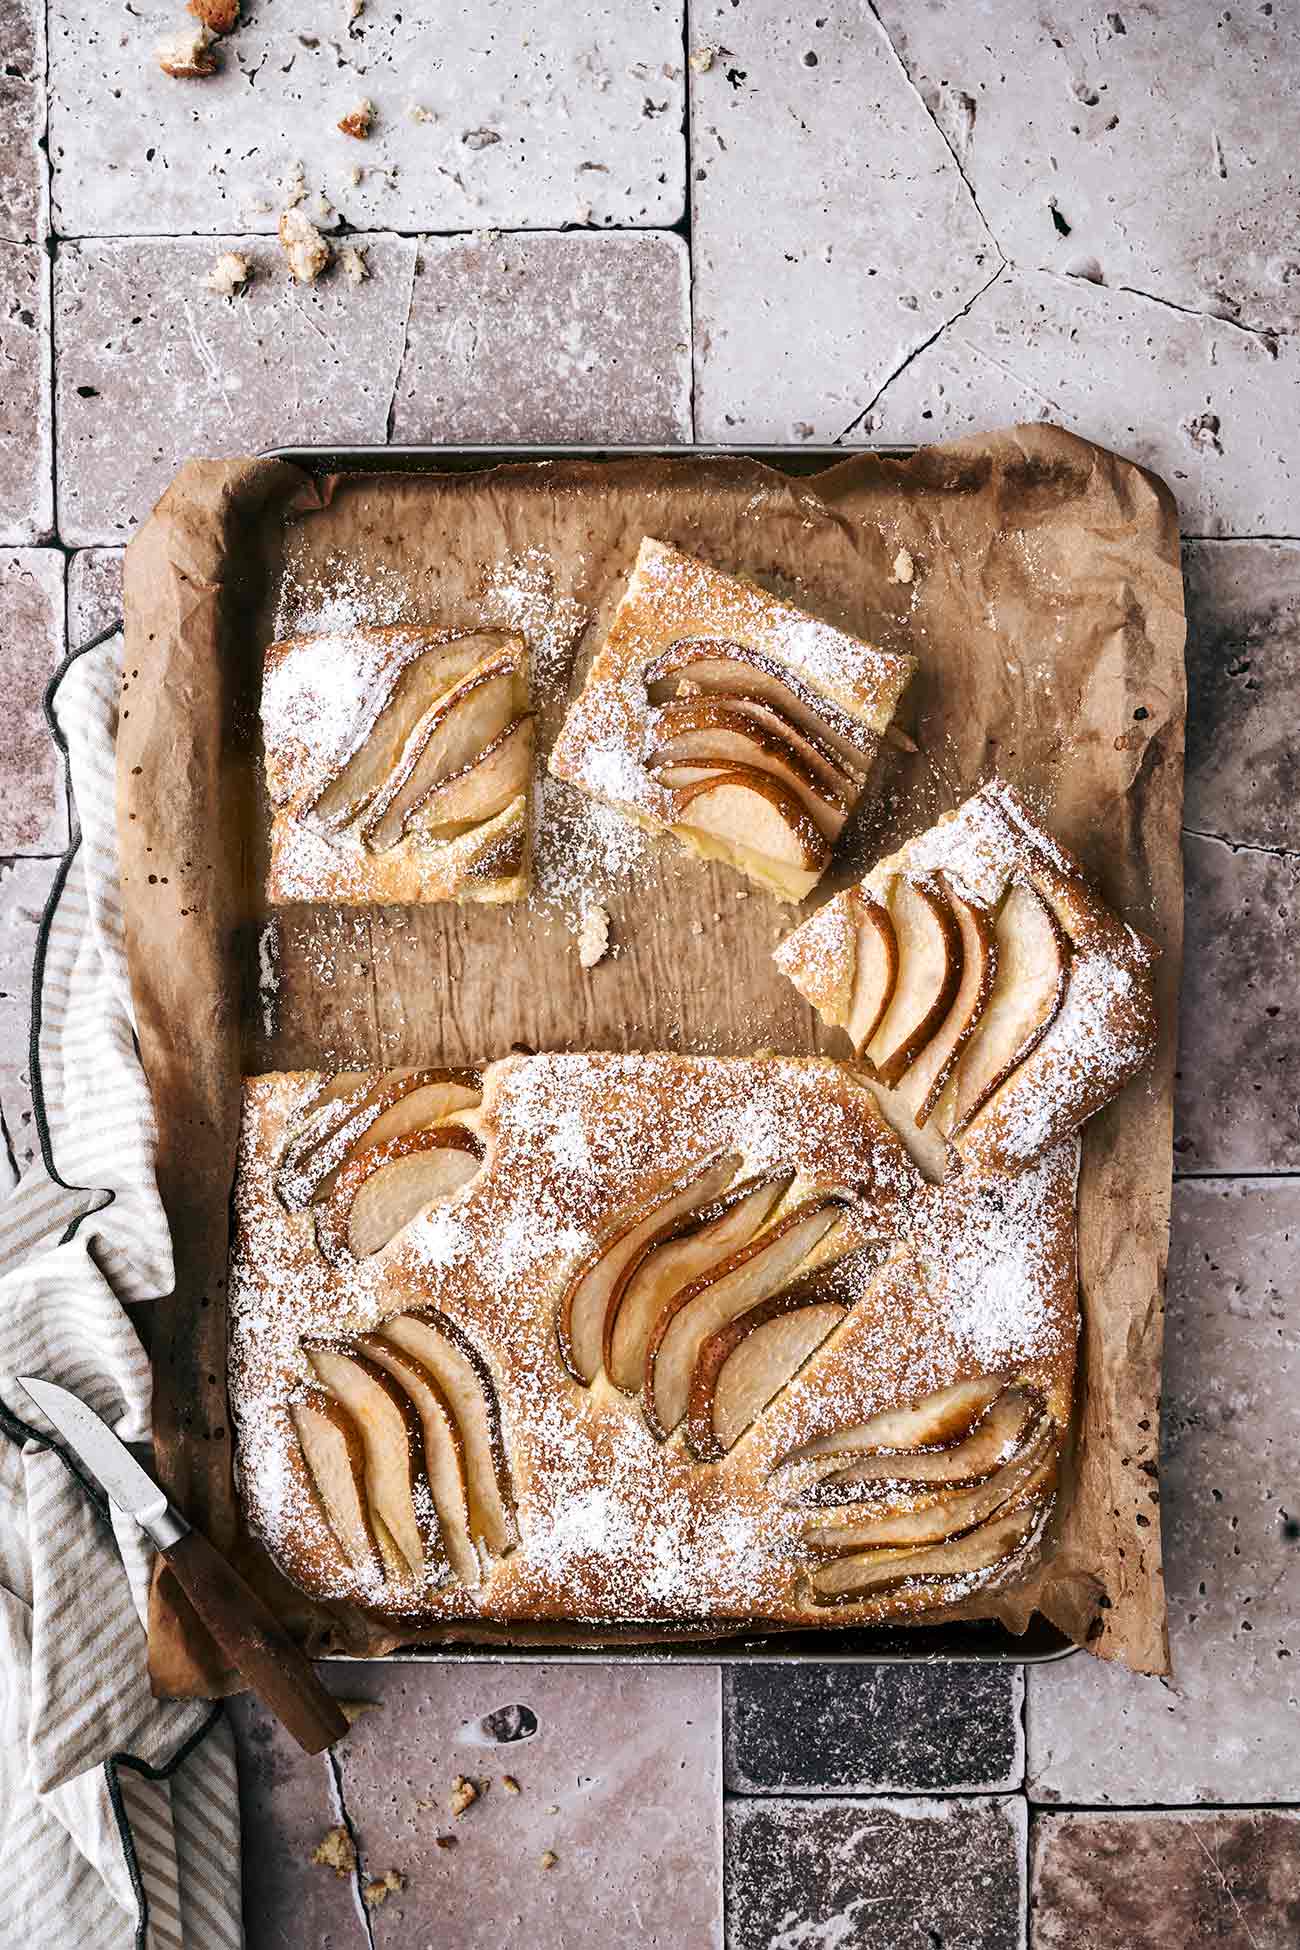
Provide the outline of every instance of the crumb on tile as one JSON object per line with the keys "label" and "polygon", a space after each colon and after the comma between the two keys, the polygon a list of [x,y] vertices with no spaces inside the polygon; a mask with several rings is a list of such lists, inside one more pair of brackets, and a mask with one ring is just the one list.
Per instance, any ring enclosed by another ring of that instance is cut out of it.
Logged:
{"label": "crumb on tile", "polygon": [[356,286],[367,279],[370,275],[364,249],[350,245],[343,248],[339,254],[339,267],[349,283]]}
{"label": "crumb on tile", "polygon": [[598,964],[608,951],[609,943],[610,917],[606,909],[599,905],[594,904],[584,908],[578,938],[579,965],[588,970]]}
{"label": "crumb on tile", "polygon": [[406,1875],[390,1867],[382,1877],[372,1879],[365,1884],[362,1891],[363,1901],[368,1909],[377,1907],[386,1902],[390,1894],[401,1892],[406,1887]]}
{"label": "crumb on tile", "polygon": [[227,251],[220,253],[205,276],[204,283],[206,289],[221,297],[232,298],[245,287],[251,276],[252,268],[249,260],[243,253]]}
{"label": "crumb on tile", "polygon": [[689,57],[689,65],[692,71],[698,74],[704,74],[711,70],[715,62],[716,52],[712,46],[701,46],[691,53]]}
{"label": "crumb on tile", "polygon": [[480,1798],[480,1790],[478,1784],[460,1775],[453,1783],[449,1804],[454,1817],[459,1818]]}
{"label": "crumb on tile", "polygon": [[308,284],[314,283],[331,262],[333,252],[330,245],[305,213],[293,206],[282,211],[278,228],[280,240],[290,272],[296,281]]}
{"label": "crumb on tile", "polygon": [[364,1714],[371,1711],[379,1710],[379,1702],[359,1699],[338,1699],[336,1703],[344,1715],[350,1728]]}
{"label": "crumb on tile", "polygon": [[173,78],[205,78],[218,72],[219,59],[214,49],[215,35],[199,21],[191,27],[185,27],[160,41],[154,49],[158,65],[165,74]]}
{"label": "crumb on tile", "polygon": [[511,1794],[517,1795],[521,1793],[520,1783],[514,1776],[507,1774],[502,1776],[502,1786],[505,1791]]}
{"label": "crumb on tile", "polygon": [[367,139],[371,134],[375,117],[374,103],[367,98],[363,98],[340,119],[337,125],[339,131],[351,137],[361,140]]}
{"label": "crumb on tile", "polygon": [[558,1857],[551,1849],[545,1849],[540,1856],[540,1867],[544,1870],[549,1870],[557,1864]]}
{"label": "crumb on tile", "polygon": [[346,1828],[340,1825],[328,1831],[313,1851],[311,1859],[313,1863],[333,1869],[334,1873],[341,1878],[351,1875],[356,1870],[357,1856],[355,1846]]}
{"label": "crumb on tile", "polygon": [[222,36],[232,33],[238,24],[240,15],[240,0],[188,0],[187,11],[215,35]]}
{"label": "crumb on tile", "polygon": [[456,1838],[451,1835],[439,1835],[434,1838],[435,1847],[441,1850],[450,1850],[456,1846]]}
{"label": "crumb on tile", "polygon": [[435,113],[423,104],[413,102],[407,105],[406,112],[408,119],[418,124],[433,123],[436,119]]}

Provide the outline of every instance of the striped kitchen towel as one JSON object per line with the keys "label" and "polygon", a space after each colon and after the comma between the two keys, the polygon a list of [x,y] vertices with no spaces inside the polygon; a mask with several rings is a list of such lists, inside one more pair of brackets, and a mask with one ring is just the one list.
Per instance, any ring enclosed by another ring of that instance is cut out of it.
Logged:
{"label": "striped kitchen towel", "polygon": [[52,1950],[228,1950],[242,1941],[237,1787],[232,1734],[218,1706],[153,1700],[147,1676],[145,1626],[151,1547],[130,1521],[117,1518],[95,1486],[82,1481],[13,1377],[34,1372],[74,1389],[131,1443],[150,1438],[150,1365],[123,1304],[155,1300],[171,1291],[172,1267],[168,1230],[153,1178],[153,1109],[135,1045],[119,898],[114,810],[114,750],[123,640],[118,629],[69,657],[47,692],[47,717],[66,759],[75,838],[59,869],[40,929],[33,990],[31,1074],[40,1155],[0,1204],[0,1638],[0,1830],[6,1871],[0,1882],[0,1944],[50,1945]]}

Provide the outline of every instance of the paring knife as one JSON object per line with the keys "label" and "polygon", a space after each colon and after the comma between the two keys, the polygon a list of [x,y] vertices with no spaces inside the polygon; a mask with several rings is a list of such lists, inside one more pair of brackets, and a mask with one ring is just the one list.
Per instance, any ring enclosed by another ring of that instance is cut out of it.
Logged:
{"label": "paring knife", "polygon": [[311,1665],[259,1597],[200,1532],[193,1529],[103,1420],[72,1392],[39,1378],[17,1377],[21,1385],[116,1506],[135,1519],[159,1550],[218,1646],[307,1754],[320,1752],[346,1733],[348,1722],[337,1703],[322,1686]]}

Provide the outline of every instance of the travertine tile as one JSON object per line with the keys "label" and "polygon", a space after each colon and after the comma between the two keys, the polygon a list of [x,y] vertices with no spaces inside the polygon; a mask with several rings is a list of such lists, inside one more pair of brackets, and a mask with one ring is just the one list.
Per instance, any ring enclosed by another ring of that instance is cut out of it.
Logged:
{"label": "travertine tile", "polygon": [[1300,1102],[1295,1059],[1295,944],[1300,926],[1300,855],[1281,856],[1186,834],[1184,838],[1186,924],[1176,1096],[1175,1167],[1186,1172],[1249,1172],[1300,1169]]}
{"label": "travertine tile", "polygon": [[46,540],[54,529],[50,333],[50,263],[42,246],[0,242],[0,544],[30,544]]}
{"label": "travertine tile", "polygon": [[1023,1777],[1022,1682],[1018,1668],[967,1666],[764,1665],[726,1668],[723,1685],[725,1780],[729,1790],[749,1794],[788,1792],[917,1793],[1018,1788]]}
{"label": "travertine tile", "polygon": [[[399,365],[416,248],[411,240],[389,237],[364,238],[370,279],[355,287],[335,267],[312,288],[292,283],[278,245],[262,237],[91,242],[61,247],[55,272],[60,534],[71,546],[125,540],[188,456],[244,453],[287,441],[382,442]],[[240,248],[253,260],[255,275],[246,292],[230,300],[209,293],[203,281],[220,249]]]}
{"label": "travertine tile", "polygon": [[794,10],[780,0],[754,0],[739,11],[726,0],[692,0],[690,21],[692,48],[716,50],[707,72],[692,74],[692,237],[696,331],[697,431],[702,440],[835,440],[908,356],[974,297],[1000,262],[947,148],[899,67],[870,7]]}
{"label": "travertine tile", "polygon": [[39,241],[46,232],[48,211],[48,168],[40,142],[45,126],[45,8],[35,0],[0,0],[0,148],[0,236],[9,241]]}
{"label": "travertine tile", "polygon": [[966,5],[919,7],[904,0],[880,0],[878,10],[912,80],[952,143],[1005,255],[1016,264],[1064,269],[1085,264],[1111,286],[1132,286],[1178,304],[1288,331],[1300,324],[1300,258],[1294,226],[1300,158],[1300,20],[1293,9],[1266,5],[1247,8],[1124,6],[1115,9],[1006,7],[991,13]]}
{"label": "travertine tile", "polygon": [[[256,1699],[245,1693],[228,1704],[237,1746],[242,1830],[243,1917],[247,1950],[367,1950],[367,1937],[354,1880],[310,1859],[323,1838],[340,1823],[341,1814],[328,1755],[306,1756]],[[347,1697],[348,1690],[336,1673],[333,1690]]]}
{"label": "travertine tile", "polygon": [[122,611],[122,582],[124,549],[116,548],[80,550],[69,559],[67,575],[68,644],[74,649],[86,643],[120,619]]}
{"label": "travertine tile", "polygon": [[33,958],[38,927],[59,864],[55,860],[23,859],[0,864],[0,1116],[3,1120],[5,1156],[0,1156],[0,1184],[10,1184],[30,1166],[39,1148],[33,1120],[29,1055]]}
{"label": "travertine tile", "polygon": [[[344,1799],[355,1828],[366,1880],[396,1869],[408,1882],[370,1914],[376,1950],[407,1950],[426,1943],[454,1944],[456,1949],[605,1950],[617,1938],[670,1950],[706,1950],[721,1943],[719,1691],[717,1670],[701,1667],[647,1669],[500,1665],[351,1668],[348,1689],[381,1705],[361,1718],[337,1753]],[[458,1819],[448,1805],[457,1776],[480,1783],[481,1797]],[[529,1738],[499,1740],[519,1727],[513,1713],[485,1731],[484,1717],[524,1706],[537,1726]],[[518,1781],[518,1794],[504,1787],[505,1774]]]}
{"label": "travertine tile", "polygon": [[1027,1671],[1029,1794],[1043,1802],[1265,1802],[1300,1798],[1300,1511],[1296,1504],[1295,1404],[1300,1374],[1300,1321],[1293,1301],[1300,1250],[1300,1183],[1257,1180],[1176,1185],[1166,1335],[1162,1486],[1164,1565],[1170,1604],[1173,1676],[1168,1682],[1139,1678],[1081,1655]]}
{"label": "travertine tile", "polygon": [[1300,1939],[1300,1815],[1292,1811],[1038,1815],[1032,1824],[1030,1851],[1030,1950],[1193,1950],[1210,1943],[1222,1950],[1290,1950]]}
{"label": "travertine tile", "polygon": [[1187,654],[1189,688],[1185,826],[1256,846],[1300,847],[1300,544],[1275,542],[1188,543],[1183,558],[1189,624]]}
{"label": "travertine tile", "polygon": [[[315,0],[307,7],[253,9],[220,50],[221,73],[202,81],[175,81],[161,74],[152,50],[179,19],[156,9],[106,9],[94,0],[55,0],[50,12],[51,138],[58,229],[65,235],[274,230],[280,182],[294,161],[303,161],[312,190],[324,190],[358,229],[459,230],[498,223],[534,227],[590,221],[614,226],[677,222],[684,205],[683,68],[681,0],[655,0],[632,8],[607,0],[575,8],[538,8],[523,0],[453,0],[436,11],[370,5],[350,24],[345,0]],[[339,132],[336,123],[365,97],[377,110],[372,136],[363,142]],[[353,166],[365,172],[357,185],[347,180]]]}
{"label": "travertine tile", "polygon": [[1166,480],[1177,498],[1187,534],[1289,534],[1294,527],[1298,466],[1291,430],[1300,416],[1300,336],[1270,341],[1232,325],[1051,272],[1006,270],[972,308],[903,371],[855,431],[853,438],[887,443],[945,439],[1013,421],[1054,421],[1150,466]]}
{"label": "travertine tile", "polygon": [[23,549],[0,552],[0,691],[5,703],[0,725],[0,856],[22,854],[50,855],[61,853],[68,843],[67,807],[62,762],[49,734],[42,708],[44,691],[64,652],[64,559],[56,550]]}
{"label": "travertine tile", "polygon": [[1026,1805],[1018,1798],[919,1800],[731,1800],[726,1808],[726,1950],[911,1950],[1017,1950],[1023,1942]]}
{"label": "travertine tile", "polygon": [[394,400],[391,437],[396,441],[579,442],[583,441],[674,442],[691,438],[689,265],[685,244],[674,234],[608,237],[579,233],[421,240],[401,377]]}

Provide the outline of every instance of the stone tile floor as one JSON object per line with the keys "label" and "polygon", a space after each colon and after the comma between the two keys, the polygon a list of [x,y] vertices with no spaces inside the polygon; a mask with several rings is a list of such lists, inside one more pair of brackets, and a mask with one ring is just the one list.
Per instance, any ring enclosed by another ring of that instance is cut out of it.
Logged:
{"label": "stone tile floor", "polygon": [[[1300,17],[1292,7],[1008,5],[669,0],[542,9],[494,0],[432,11],[382,0],[251,10],[210,81],[167,81],[149,54],[178,9],[0,0],[0,678],[0,1115],[11,1168],[31,1153],[25,1038],[32,933],[68,828],[62,784],[43,734],[39,693],[58,657],[113,616],[122,544],[183,455],[306,440],[918,441],[1020,418],[1054,418],[1152,464],[1180,497],[1189,610],[1188,913],[1164,1444],[1164,1499],[1175,1668],[1171,1682],[1140,1681],[1081,1657],[1030,1672],[845,1668],[624,1670],[491,1666],[332,1671],[335,1689],[373,1702],[336,1762],[304,1763],[248,1703],[239,1703],[250,1945],[608,1944],[813,1950],[852,1945],[1282,1950],[1300,1938],[1296,1330],[1300,1141],[1292,966],[1300,856],[1300,528],[1296,481],[1300,408]],[[366,255],[369,281],[291,285],[272,232],[295,163]],[[342,1817],[361,1848],[361,1876],[337,1879],[309,1856]],[[253,261],[252,285],[232,300],[204,289],[207,266],[234,244]],[[527,1740],[494,1741],[483,1720],[519,1705],[537,1722]],[[492,1782],[459,1823],[444,1806],[456,1773]],[[378,112],[367,144],[334,127],[362,95]],[[359,1892],[392,1867],[406,1883],[368,1910]]]}

